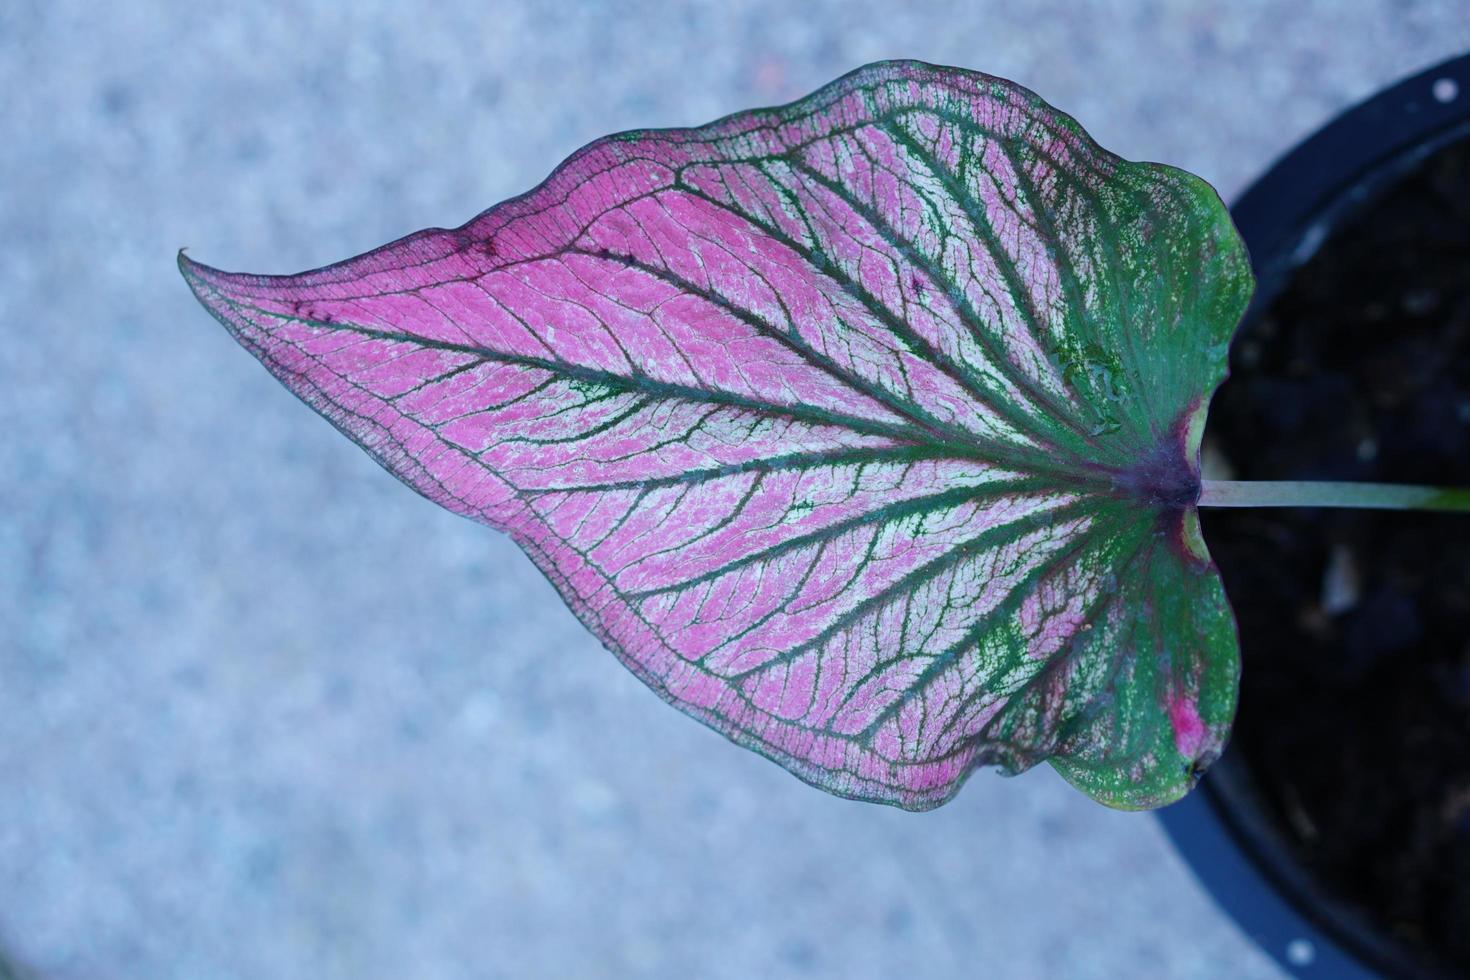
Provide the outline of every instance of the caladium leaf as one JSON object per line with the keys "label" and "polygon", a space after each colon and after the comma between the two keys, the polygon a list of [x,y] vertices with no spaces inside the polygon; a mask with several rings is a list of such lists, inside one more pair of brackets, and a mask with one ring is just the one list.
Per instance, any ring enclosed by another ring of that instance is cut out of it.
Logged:
{"label": "caladium leaf", "polygon": [[406,483],[442,506],[513,535],[589,629],[665,700],[829,792],[918,809],[941,804],[980,763],[1016,772],[1045,759],[1092,797],[1119,808],[1155,807],[1181,796],[1222,745],[1233,714],[1238,666],[1233,620],[1195,522],[1200,426],[1253,283],[1242,245],[1212,188],[1176,168],[1123,161],[1098,147],[1075,122],[1012,82],[909,62],[870,65],[785,108],[739,114],[698,129],[620,133],[579,150],[539,187],[452,230],[427,230],[340,264],[289,277],[228,274],[179,258],[197,297],[277,378]]}

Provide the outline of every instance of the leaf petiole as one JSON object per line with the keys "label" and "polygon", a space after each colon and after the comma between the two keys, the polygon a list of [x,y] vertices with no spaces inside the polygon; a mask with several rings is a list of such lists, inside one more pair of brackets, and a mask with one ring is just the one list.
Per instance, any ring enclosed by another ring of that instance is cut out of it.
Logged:
{"label": "leaf petiole", "polygon": [[1470,512],[1470,488],[1454,488],[1414,485],[1349,482],[1204,480],[1197,505],[1201,507],[1328,507]]}

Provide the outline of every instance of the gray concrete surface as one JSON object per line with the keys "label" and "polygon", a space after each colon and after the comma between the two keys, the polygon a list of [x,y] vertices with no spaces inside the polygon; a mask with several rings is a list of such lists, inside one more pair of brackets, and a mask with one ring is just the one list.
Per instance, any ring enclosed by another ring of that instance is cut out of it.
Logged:
{"label": "gray concrete surface", "polygon": [[1192,168],[1230,195],[1308,131],[1381,85],[1470,45],[1465,4],[1355,0],[1114,3],[578,4],[241,4],[29,4],[0,5],[0,863],[0,947],[37,978],[712,977],[1270,977],[1275,967],[1212,908],[1151,818],[1099,809],[1041,770],[1012,781],[979,774],[952,805],[921,816],[827,798],[662,705],[587,637],[509,542],[417,499],[281,389],[196,306],[172,266],[179,245],[223,268],[288,272],[348,256],[423,226],[453,224],[534,183],[577,145],[616,128],[696,123],[738,108],[785,100],[868,60],[905,55],[1012,76],[1074,113],[1112,150]]}

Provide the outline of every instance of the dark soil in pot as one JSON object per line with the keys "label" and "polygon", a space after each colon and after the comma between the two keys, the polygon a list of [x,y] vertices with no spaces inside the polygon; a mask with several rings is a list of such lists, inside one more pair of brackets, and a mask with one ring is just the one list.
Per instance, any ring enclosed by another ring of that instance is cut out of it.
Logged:
{"label": "dark soil in pot", "polygon": [[[1244,661],[1240,711],[1232,748],[1276,828],[1321,890],[1360,910],[1392,937],[1455,969],[1470,972],[1470,516],[1325,510],[1209,510],[1202,514],[1205,533],[1239,620]],[[1237,479],[1319,479],[1470,485],[1470,140],[1462,140],[1429,156],[1403,179],[1338,226],[1236,341],[1231,377],[1212,405],[1206,441]]]}

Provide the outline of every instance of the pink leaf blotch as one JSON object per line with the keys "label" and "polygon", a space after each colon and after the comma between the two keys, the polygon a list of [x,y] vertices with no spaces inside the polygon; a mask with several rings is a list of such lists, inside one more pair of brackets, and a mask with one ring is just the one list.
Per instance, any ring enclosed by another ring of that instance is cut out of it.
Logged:
{"label": "pink leaf blotch", "polygon": [[1252,287],[1243,249],[1216,194],[1200,180],[1170,167],[1126,162],[1099,148],[1076,123],[1018,85],[978,73],[905,62],[867,66],[784,108],[739,114],[698,129],[633,132],[602,139],[577,152],[537,188],[451,230],[430,229],[337,265],[293,276],[230,275],[180,257],[182,272],[202,303],[284,384],[402,480],[441,506],[511,534],[603,644],[669,703],[833,794],[921,809],[946,801],[977,764],[1017,772],[1045,759],[1091,796],[1116,807],[1155,807],[1183,795],[1224,742],[1233,715],[1238,667],[1233,620],[1195,525],[1200,407],[1223,377],[1227,344]]}

